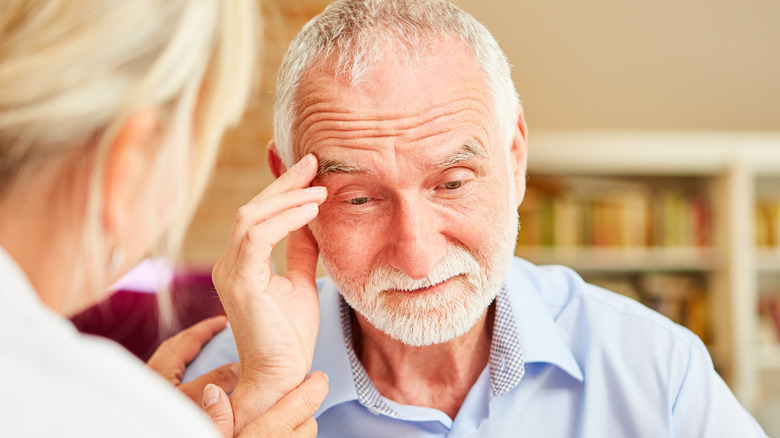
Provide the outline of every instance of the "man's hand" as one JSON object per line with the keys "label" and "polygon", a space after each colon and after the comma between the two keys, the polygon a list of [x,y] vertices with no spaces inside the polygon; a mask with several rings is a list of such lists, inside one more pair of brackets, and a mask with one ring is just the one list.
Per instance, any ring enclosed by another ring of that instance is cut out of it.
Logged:
{"label": "man's hand", "polygon": [[[285,396],[266,412],[247,425],[238,436],[246,438],[253,437],[315,437],[317,433],[317,424],[312,416],[324,399],[328,391],[327,376],[321,372],[315,372],[304,382]],[[222,389],[214,385],[208,385],[205,389],[203,395],[203,411],[209,416],[224,438],[234,437],[234,423],[233,410],[226,394]]]}
{"label": "man's hand", "polygon": [[232,391],[238,379],[239,369],[238,364],[226,364],[186,384],[180,384],[186,365],[194,359],[200,351],[203,345],[226,326],[227,319],[223,316],[216,316],[199,322],[163,342],[148,360],[147,365],[175,386],[196,403],[200,406],[204,387],[208,384],[216,384],[228,392]]}
{"label": "man's hand", "polygon": [[[319,205],[326,199],[327,193],[324,187],[308,187],[317,173],[317,159],[310,153],[238,211],[226,249],[214,267],[212,277],[233,330],[241,365],[239,382],[230,397],[234,408],[236,430],[242,430],[245,425],[268,409],[303,381],[311,367],[319,322],[319,304],[315,278],[318,253],[317,246],[307,228],[301,229],[317,215]],[[287,276],[273,275],[270,259],[273,247],[290,233],[287,251]]]}

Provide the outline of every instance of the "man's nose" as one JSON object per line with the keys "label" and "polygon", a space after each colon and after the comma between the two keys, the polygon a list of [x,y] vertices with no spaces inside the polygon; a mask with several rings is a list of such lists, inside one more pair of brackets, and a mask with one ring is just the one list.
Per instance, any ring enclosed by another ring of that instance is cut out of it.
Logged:
{"label": "man's nose", "polygon": [[442,233],[440,222],[437,218],[436,213],[420,196],[410,196],[400,199],[395,205],[391,227],[386,237],[389,241],[389,248],[387,256],[390,265],[401,270],[414,279],[421,279],[429,275],[435,264],[442,260],[446,252],[446,238]]}

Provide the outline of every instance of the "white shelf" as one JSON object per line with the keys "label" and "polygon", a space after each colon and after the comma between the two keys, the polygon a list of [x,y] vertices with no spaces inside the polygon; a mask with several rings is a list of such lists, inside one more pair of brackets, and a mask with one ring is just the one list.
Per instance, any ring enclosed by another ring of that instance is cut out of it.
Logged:
{"label": "white shelf", "polygon": [[669,131],[575,130],[567,131],[533,130],[529,135],[529,168],[535,172],[594,174],[598,175],[615,174],[690,175],[711,175],[720,173],[737,163],[749,165],[758,174],[780,175],[780,133],[765,132]]}
{"label": "white shelf", "polygon": [[665,271],[681,272],[686,271],[710,271],[716,268],[714,253],[712,248],[688,247],[640,247],[636,248],[574,247],[518,247],[516,253],[520,256],[538,264],[559,264],[568,266],[578,271],[594,271],[610,273]]}

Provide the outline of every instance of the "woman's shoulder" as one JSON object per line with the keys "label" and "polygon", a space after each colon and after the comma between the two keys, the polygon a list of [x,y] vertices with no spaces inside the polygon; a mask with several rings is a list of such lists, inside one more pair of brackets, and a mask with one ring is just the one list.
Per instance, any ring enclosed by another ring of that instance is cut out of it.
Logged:
{"label": "woman's shoulder", "polygon": [[78,333],[67,321],[57,315],[27,315],[35,319],[34,323],[26,326],[7,326],[10,321],[0,322],[0,343],[3,347],[3,353],[0,357],[0,366],[5,382],[0,409],[9,421],[0,422],[0,436],[48,436],[52,435],[107,436],[217,436],[207,417],[200,413],[196,406],[148,368],[144,363],[112,341]]}

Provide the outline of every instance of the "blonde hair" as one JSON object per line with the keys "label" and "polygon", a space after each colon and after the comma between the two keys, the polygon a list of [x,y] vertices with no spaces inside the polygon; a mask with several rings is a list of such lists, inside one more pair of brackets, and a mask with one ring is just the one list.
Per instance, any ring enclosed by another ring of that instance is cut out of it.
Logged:
{"label": "blonde hair", "polygon": [[83,282],[89,287],[102,287],[112,236],[106,236],[102,224],[103,175],[108,148],[122,125],[139,109],[154,108],[162,117],[158,158],[150,174],[176,168],[176,174],[167,176],[176,197],[176,204],[165,206],[174,210],[175,222],[162,240],[166,255],[176,254],[214,164],[219,141],[226,127],[239,121],[248,95],[254,52],[254,10],[252,0],[4,0],[0,10],[0,190],[6,190],[35,174],[36,167],[59,155],[88,158],[90,184],[82,234],[84,245],[79,260],[85,261],[71,285]]}

